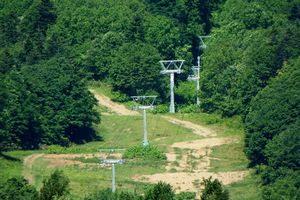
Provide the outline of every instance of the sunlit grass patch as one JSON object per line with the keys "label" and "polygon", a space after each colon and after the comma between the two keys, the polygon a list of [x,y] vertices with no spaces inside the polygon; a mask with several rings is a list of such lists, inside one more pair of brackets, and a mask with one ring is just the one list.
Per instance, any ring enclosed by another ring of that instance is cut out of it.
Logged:
{"label": "sunlit grass patch", "polygon": [[245,155],[243,151],[243,144],[241,143],[233,143],[231,144],[225,144],[220,146],[216,146],[212,148],[212,152],[210,156],[211,158],[211,166],[210,171],[215,172],[223,172],[232,171],[247,170],[248,160]]}
{"label": "sunlit grass patch", "polygon": [[230,195],[230,199],[233,200],[256,200],[261,199],[261,189],[260,180],[259,182],[260,177],[256,175],[250,173],[243,181],[236,182],[226,186],[226,189],[228,189]]}

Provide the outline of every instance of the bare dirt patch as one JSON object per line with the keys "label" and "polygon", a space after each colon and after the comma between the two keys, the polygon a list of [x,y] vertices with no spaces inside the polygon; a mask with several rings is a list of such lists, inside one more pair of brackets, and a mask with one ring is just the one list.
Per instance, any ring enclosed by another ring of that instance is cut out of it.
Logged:
{"label": "bare dirt patch", "polygon": [[171,145],[171,147],[176,148],[174,147],[181,148],[194,149],[199,150],[203,148],[210,148],[214,146],[218,146],[220,145],[232,143],[237,142],[239,141],[233,138],[205,138],[205,139],[189,141],[187,142],[178,142]]}
{"label": "bare dirt patch", "polygon": [[[166,167],[167,173],[161,173],[150,175],[134,176],[133,179],[138,181],[145,182],[156,183],[160,181],[166,182],[173,186],[173,187],[177,193],[184,191],[196,192],[198,198],[200,195],[200,191],[201,187],[200,184],[203,178],[207,178],[211,177],[215,179],[216,178],[226,185],[235,182],[243,180],[247,176],[249,172],[247,171],[219,172],[220,173],[209,172],[210,166],[210,160],[215,158],[210,157],[212,147],[227,144],[239,142],[239,140],[234,138],[204,138],[206,139],[197,140],[186,142],[180,142],[172,144],[170,148],[168,153],[166,154],[168,162]],[[176,148],[181,150],[176,152],[175,150]]]}
{"label": "bare dirt patch", "polygon": [[139,115],[139,113],[138,112],[127,109],[124,105],[119,104],[112,101],[111,100],[111,99],[104,95],[100,94],[99,94],[94,90],[90,90],[94,95],[97,100],[98,100],[99,104],[104,106],[108,108],[113,112],[119,115],[131,116],[134,115]]}
{"label": "bare dirt patch", "polygon": [[[173,186],[176,192],[187,191],[196,192],[198,198],[200,195],[200,184],[203,178],[210,178],[208,177],[216,178],[226,185],[235,182],[243,180],[248,175],[249,171],[220,172],[218,173],[209,172],[210,166],[210,160],[216,158],[211,158],[210,155],[212,151],[212,147],[227,144],[240,142],[237,138],[221,138],[215,137],[216,135],[215,131],[209,128],[187,121],[168,116],[164,116],[165,119],[174,124],[180,125],[193,131],[193,133],[207,138],[185,142],[179,142],[172,144],[168,150],[167,157],[168,163],[166,167],[167,173],[161,173],[149,175],[135,176],[132,178],[135,180],[145,182],[156,183],[160,181],[166,182]],[[177,152],[174,150],[177,148]]]}
{"label": "bare dirt patch", "polygon": [[[122,154],[118,153],[111,153],[107,154],[103,153],[97,153],[95,154],[47,154],[43,156],[43,159],[47,160],[49,163],[48,167],[62,167],[72,165],[76,165],[82,168],[93,166],[99,166],[101,160],[110,158],[111,159],[120,159],[122,156]],[[86,159],[91,158],[99,158],[99,164],[97,163],[84,163],[78,160],[73,160],[77,158],[82,158]]]}
{"label": "bare dirt patch", "polygon": [[185,172],[165,173],[161,173],[153,175],[147,175],[132,177],[136,180],[143,182],[158,183],[156,182],[162,181],[166,182],[173,186],[173,187],[177,193],[181,192],[182,191],[187,191],[196,192],[197,196],[199,195],[200,189],[200,182],[201,182],[203,178],[210,178],[208,177],[216,178],[222,181],[222,183],[226,185],[235,182],[243,180],[248,174],[248,171],[237,171],[235,172],[223,172],[219,173],[205,172],[199,172],[193,173]]}
{"label": "bare dirt patch", "polygon": [[[211,149],[212,147],[235,142],[238,142],[238,140],[231,138],[205,138],[207,139],[196,140],[188,142],[180,142],[172,144],[171,147],[166,155],[167,156],[168,164],[166,167],[167,172],[174,169],[178,172],[182,172],[186,171],[193,172],[205,172],[209,170]],[[182,155],[178,155],[175,151],[175,147],[181,149]],[[182,159],[175,159],[179,157]]]}

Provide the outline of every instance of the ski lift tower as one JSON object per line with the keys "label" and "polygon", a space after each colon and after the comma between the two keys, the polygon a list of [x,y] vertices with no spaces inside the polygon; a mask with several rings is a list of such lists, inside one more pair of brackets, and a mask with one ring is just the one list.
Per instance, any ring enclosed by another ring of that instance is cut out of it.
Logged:
{"label": "ski lift tower", "polygon": [[203,49],[204,49],[208,46],[204,43],[204,41],[205,38],[209,38],[212,36],[199,36],[199,37],[201,44],[199,47]]}
{"label": "ski lift tower", "polygon": [[179,74],[183,72],[182,68],[181,70],[183,64],[185,60],[162,60],[164,61],[159,61],[163,69],[162,68],[161,74],[170,74],[170,103],[169,112],[171,113],[175,113],[174,93],[174,75],[175,73]]}
{"label": "ski lift tower", "polygon": [[197,66],[192,66],[192,70],[194,74],[193,75],[189,75],[188,77],[188,81],[196,81],[196,102],[198,106],[200,105],[199,94],[200,86],[199,82],[200,76],[200,71],[201,67],[200,62],[200,56],[198,56],[197,59]]}
{"label": "ski lift tower", "polygon": [[111,164],[112,168],[112,192],[115,192],[115,164],[123,164],[124,162],[124,160],[120,159],[122,160],[117,160],[109,159],[107,160],[102,160],[101,163],[104,164]]}
{"label": "ski lift tower", "polygon": [[[197,59],[197,66],[192,66],[192,70],[194,74],[193,75],[189,75],[188,78],[189,81],[196,81],[196,93],[197,97],[196,102],[199,107],[200,103],[199,96],[200,86],[199,82],[200,78],[200,71],[201,67],[200,60],[200,56],[198,56]],[[212,36],[199,36],[200,41],[201,43],[199,47],[200,49],[204,49],[208,46],[204,43],[204,41],[205,38],[209,38]]]}
{"label": "ski lift tower", "polygon": [[149,109],[153,109],[156,107],[153,105],[157,96],[132,96],[130,97],[134,100],[132,101],[138,102],[141,104],[132,108],[135,110],[143,110],[143,119],[144,131],[143,146],[147,146],[149,145],[147,137],[147,127],[146,114],[146,110]]}

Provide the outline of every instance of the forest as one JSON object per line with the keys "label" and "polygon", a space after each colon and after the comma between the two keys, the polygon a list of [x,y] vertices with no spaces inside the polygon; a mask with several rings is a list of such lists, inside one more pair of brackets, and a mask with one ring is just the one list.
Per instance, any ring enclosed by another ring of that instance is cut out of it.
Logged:
{"label": "forest", "polygon": [[[97,101],[88,89],[91,82],[102,82],[110,84],[115,95],[114,101],[127,102],[134,95],[157,95],[158,108],[164,113],[169,103],[169,78],[161,73],[160,60],[184,59],[183,73],[175,76],[175,95],[177,112],[206,113],[218,113],[224,118],[241,117],[244,128],[244,152],[249,160],[249,167],[256,170],[263,188],[261,199],[300,199],[300,20],[300,0],[108,0],[1,0],[0,5],[0,154],[14,150],[37,150],[49,145],[69,146],[103,139],[94,128],[95,124],[103,123],[100,114],[95,108]],[[197,65],[197,56],[201,56],[200,89],[200,107],[195,104],[197,96],[195,82],[187,82],[188,75],[192,73],[191,66]],[[211,36],[202,43],[198,36]]]}

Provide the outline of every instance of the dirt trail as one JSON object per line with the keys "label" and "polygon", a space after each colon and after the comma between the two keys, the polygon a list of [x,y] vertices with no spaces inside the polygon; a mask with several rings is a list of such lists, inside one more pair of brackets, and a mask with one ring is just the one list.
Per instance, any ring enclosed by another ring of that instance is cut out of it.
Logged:
{"label": "dirt trail", "polygon": [[30,184],[33,184],[34,182],[34,177],[31,172],[32,172],[32,169],[34,161],[39,158],[43,156],[45,154],[32,154],[32,155],[25,157],[24,161],[23,162],[23,171],[22,175],[23,175],[25,179],[27,179]]}
{"label": "dirt trail", "polygon": [[34,184],[34,177],[32,173],[32,165],[33,167],[35,161],[39,158],[41,158],[48,162],[47,168],[48,167],[56,168],[59,167],[63,167],[71,165],[76,165],[80,167],[81,168],[86,168],[90,167],[97,168],[102,167],[107,165],[103,164],[101,165],[97,163],[84,163],[78,160],[73,160],[77,158],[82,158],[86,159],[91,158],[98,158],[100,163],[101,158],[102,159],[121,159],[122,155],[121,153],[91,153],[89,154],[33,154],[29,156],[26,157],[23,162],[23,176],[28,180],[30,184]]}
{"label": "dirt trail", "polygon": [[[137,181],[148,182],[155,183],[159,181],[164,181],[172,185],[176,192],[185,191],[190,191],[195,192],[199,198],[200,184],[203,178],[208,178],[211,176],[220,180],[225,184],[229,184],[234,182],[243,180],[248,174],[248,171],[221,172],[217,173],[209,172],[211,159],[216,159],[210,157],[213,147],[225,144],[236,143],[240,141],[234,138],[218,138],[213,130],[203,126],[188,121],[182,120],[169,116],[163,116],[164,119],[174,124],[176,124],[192,130],[194,134],[199,135],[206,138],[203,139],[185,142],[178,142],[171,145],[168,149],[167,157],[168,163],[166,167],[167,172],[150,175],[134,176],[133,179]],[[96,157],[104,159],[107,158],[107,154],[99,153],[95,154],[34,154],[24,159],[24,169],[23,174],[31,183],[35,180],[31,173],[33,164],[36,159],[41,157],[45,159],[49,162],[49,167],[60,167],[68,165],[77,165],[83,168],[86,167],[104,167],[96,163],[84,163],[73,159],[80,157],[89,158]],[[93,90],[91,90],[100,104],[107,107],[117,114],[120,115],[139,115],[138,112],[129,110],[124,106],[113,102],[107,97],[97,93]],[[121,154],[113,154],[113,158],[121,158]],[[157,138],[158,140],[163,138]]]}
{"label": "dirt trail", "polygon": [[193,133],[204,137],[204,139],[196,140],[185,142],[178,142],[171,145],[166,155],[168,163],[166,167],[167,173],[161,173],[150,175],[134,176],[133,179],[138,181],[156,183],[162,180],[172,185],[176,192],[187,191],[195,192],[198,199],[200,196],[200,183],[203,178],[210,178],[208,177],[216,178],[226,185],[235,182],[243,180],[248,175],[249,171],[220,172],[218,173],[209,172],[210,166],[210,160],[216,158],[211,158],[210,156],[213,147],[225,144],[236,143],[240,141],[235,138],[218,138],[215,131],[206,127],[173,117],[169,116],[163,116],[164,119],[174,124],[180,125],[193,131]]}
{"label": "dirt trail", "polygon": [[111,111],[119,115],[130,116],[135,115],[139,115],[139,113],[138,112],[127,109],[125,106],[114,102],[109,99],[108,97],[98,93],[94,90],[90,90],[94,95],[97,100],[98,100],[99,104],[104,106],[110,109],[111,109]]}
{"label": "dirt trail", "polygon": [[162,180],[172,185],[177,192],[185,191],[189,191],[196,192],[199,198],[200,184],[203,178],[208,178],[211,176],[220,180],[224,185],[243,180],[248,174],[248,171],[221,172],[217,173],[209,172],[211,159],[210,155],[212,151],[212,147],[221,145],[226,144],[238,142],[238,140],[231,138],[205,138],[205,139],[190,141],[192,142],[180,142],[172,144],[171,147],[166,155],[167,157],[168,163],[166,167],[167,173],[161,173],[150,175],[134,176],[133,179],[138,181],[156,183]]}
{"label": "dirt trail", "polygon": [[197,124],[191,123],[193,122],[178,119],[173,117],[167,116],[163,116],[163,118],[172,123],[178,125],[180,125],[184,127],[192,130],[195,134],[206,137],[211,137],[216,136],[216,134],[213,130]]}

